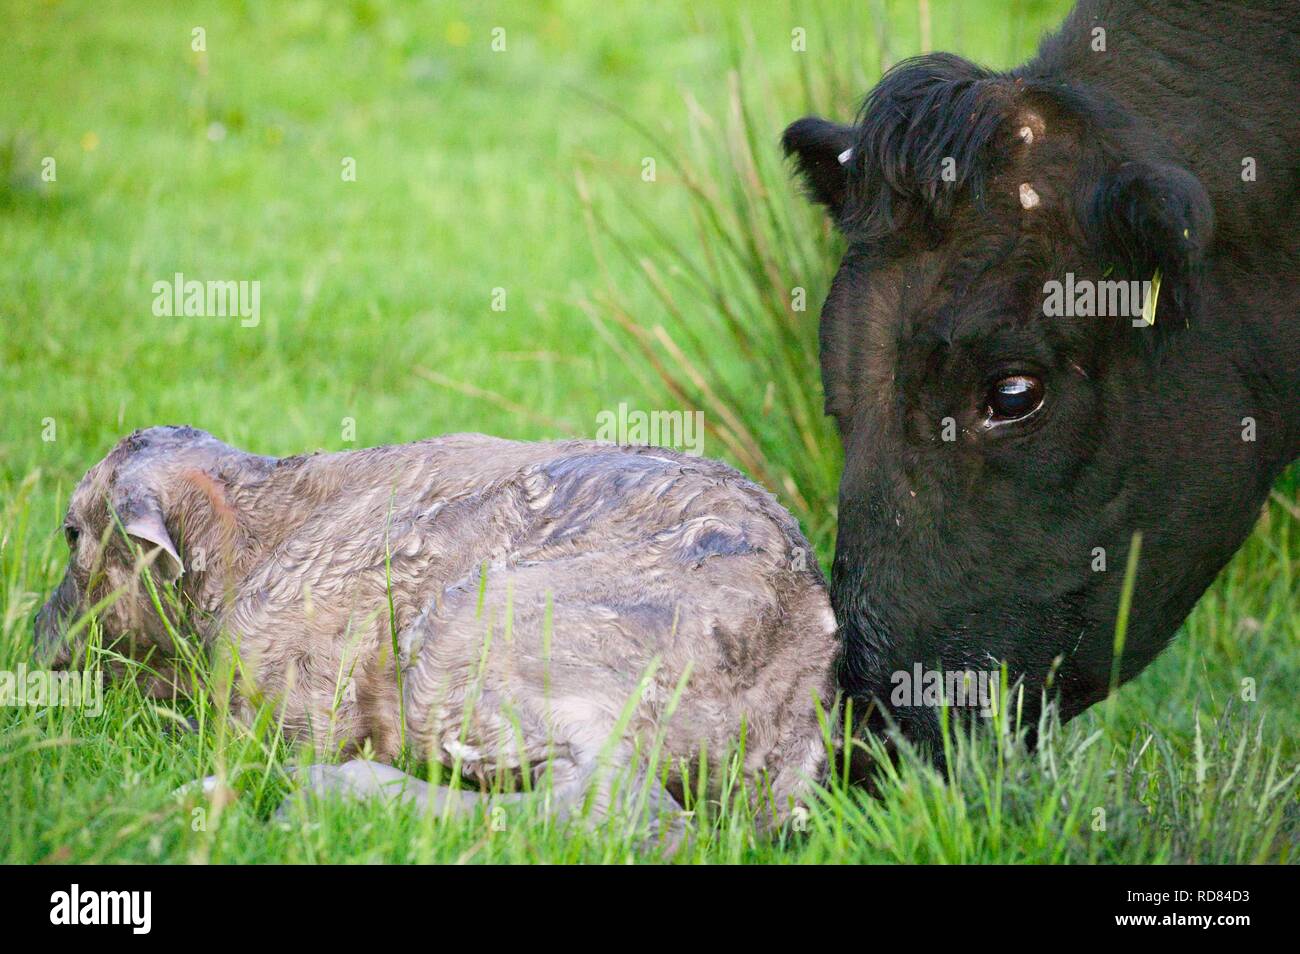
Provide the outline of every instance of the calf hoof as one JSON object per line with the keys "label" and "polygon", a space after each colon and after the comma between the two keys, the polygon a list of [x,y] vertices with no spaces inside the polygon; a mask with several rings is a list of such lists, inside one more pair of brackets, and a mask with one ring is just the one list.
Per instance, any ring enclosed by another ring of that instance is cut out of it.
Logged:
{"label": "calf hoof", "polygon": [[171,798],[183,801],[192,798],[203,797],[215,804],[227,805],[235,801],[238,796],[237,792],[227,784],[223,784],[219,776],[209,776],[183,784],[171,792]]}

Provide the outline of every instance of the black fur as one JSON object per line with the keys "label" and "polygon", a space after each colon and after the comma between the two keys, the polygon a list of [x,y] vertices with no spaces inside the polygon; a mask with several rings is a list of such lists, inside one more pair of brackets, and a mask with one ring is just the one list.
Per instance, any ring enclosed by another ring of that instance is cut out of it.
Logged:
{"label": "black fur", "polygon": [[1119,276],[1142,278],[1161,272],[1163,293],[1177,315],[1186,316],[1194,304],[1189,300],[1198,287],[1203,255],[1213,233],[1213,210],[1204,186],[1190,172],[1175,165],[1130,162],[1104,177],[1088,197],[1081,216],[1094,255],[1106,258],[1117,266]]}
{"label": "black fur", "polygon": [[[1300,451],[1300,329],[1298,325],[1300,174],[1297,167],[1300,25],[1293,2],[1083,1],[1031,62],[1003,74],[944,53],[902,62],[880,80],[852,127],[809,117],[789,127],[783,141],[815,200],[826,205],[848,244],[822,313],[821,344],[827,410],[837,418],[846,453],[832,590],[847,642],[842,677],[848,691],[887,704],[893,675],[919,664],[947,670],[1007,667],[1027,685],[1025,716],[1032,719],[1043,686],[1058,695],[1067,718],[1105,695],[1110,683],[1114,623],[1126,557],[1134,531],[1145,538],[1121,679],[1133,677],[1156,656],[1251,529],[1273,480]],[[1159,271],[1161,284],[1155,329],[1135,327],[1130,317],[1045,317],[1045,283],[1070,275],[1087,281],[1150,280]],[[1047,388],[1043,409],[1021,422],[990,428],[982,418],[989,383],[1007,374],[1032,374]],[[896,707],[891,715],[915,739],[934,742],[938,723],[933,710]],[[1256,181],[1241,180],[1245,156],[1257,166]],[[943,421],[957,424],[957,440],[943,440]],[[1022,207],[1021,183],[1042,201]],[[1098,547],[1107,569],[1093,571]]]}
{"label": "black fur", "polygon": [[853,144],[850,128],[815,117],[806,117],[790,125],[783,135],[782,144],[787,155],[798,153],[801,158],[800,169],[813,200],[821,203],[837,214],[844,202],[847,184],[846,177],[838,157]]}

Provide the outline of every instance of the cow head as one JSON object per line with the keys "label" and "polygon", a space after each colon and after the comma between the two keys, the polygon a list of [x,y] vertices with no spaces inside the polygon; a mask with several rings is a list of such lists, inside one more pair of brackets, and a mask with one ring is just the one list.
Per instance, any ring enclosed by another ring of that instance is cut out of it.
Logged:
{"label": "cow head", "polygon": [[[72,494],[62,528],[68,549],[68,562],[63,578],[33,621],[36,658],[57,668],[80,663],[89,630],[87,615],[97,619],[111,660],[118,656],[144,663],[141,680],[147,692],[167,695],[180,613],[198,583],[212,580],[218,568],[228,561],[239,528],[225,494],[222,464],[229,473],[246,457],[202,431],[187,427],[155,427],[131,433],[85,475]],[[110,661],[106,668],[115,678],[130,671],[125,662]]]}
{"label": "cow head", "polygon": [[[1248,533],[1268,486],[1253,445],[1242,439],[1243,396],[1201,325],[1203,261],[1214,230],[1207,190],[1139,121],[1100,94],[1051,80],[988,72],[952,55],[930,55],[897,65],[871,93],[853,127],[808,117],[790,126],[783,139],[814,200],[824,205],[845,238],[846,250],[821,314],[821,360],[828,412],[836,418],[845,449],[832,593],[847,642],[841,679],[850,693],[875,699],[915,741],[935,742],[938,712],[899,687],[918,672],[989,672],[1003,668],[1025,687],[1023,716],[1032,719],[1044,688],[1057,697],[1067,718],[1105,695],[1112,680],[1116,617],[1131,539],[1140,531],[1144,539],[1127,639],[1116,674],[1123,681],[1140,671],[1165,645],[1202,591]],[[1159,272],[1154,325],[1144,319],[1142,291]],[[1138,297],[1120,302],[1119,283]]]}

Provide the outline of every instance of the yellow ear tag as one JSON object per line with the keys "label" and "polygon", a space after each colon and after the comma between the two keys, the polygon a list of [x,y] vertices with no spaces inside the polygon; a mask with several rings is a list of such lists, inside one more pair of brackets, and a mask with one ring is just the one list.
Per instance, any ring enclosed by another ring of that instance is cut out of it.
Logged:
{"label": "yellow ear tag", "polygon": [[1161,281],[1161,272],[1157,267],[1150,282],[1150,291],[1143,303],[1142,312],[1142,318],[1145,325],[1150,326],[1154,325],[1156,319],[1157,305]]}

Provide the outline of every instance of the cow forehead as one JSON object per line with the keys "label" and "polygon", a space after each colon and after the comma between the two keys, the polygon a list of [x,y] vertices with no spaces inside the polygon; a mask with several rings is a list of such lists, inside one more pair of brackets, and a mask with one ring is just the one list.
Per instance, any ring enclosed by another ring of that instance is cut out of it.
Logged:
{"label": "cow forehead", "polygon": [[74,490],[69,501],[69,513],[87,516],[95,511],[95,504],[102,501],[110,490],[112,467],[106,458],[94,465],[82,479]]}
{"label": "cow forehead", "polygon": [[1036,317],[1034,289],[1042,287],[1049,250],[1034,233],[987,224],[984,232],[965,231],[934,248],[897,248],[889,256],[869,252],[847,258],[829,296],[822,333],[823,367],[829,409],[836,413],[864,400],[876,403],[890,399],[937,347],[960,347],[1010,323],[1029,330]]}
{"label": "cow forehead", "polygon": [[144,446],[130,436],[118,442],[108,454],[89,469],[72,493],[69,503],[69,512],[91,517],[102,511],[104,502],[111,492],[120,472],[141,456]]}
{"label": "cow forehead", "polygon": [[886,398],[892,389],[892,379],[898,351],[898,321],[903,288],[897,267],[887,264],[870,263],[851,254],[842,263],[830,290],[823,312],[821,334],[821,359],[828,412],[839,416],[848,412],[853,405],[865,399],[874,401]]}
{"label": "cow forehead", "polygon": [[1032,236],[1015,229],[1000,229],[987,221],[983,232],[964,231],[936,247],[903,252],[878,263],[862,275],[864,314],[873,339],[891,337],[896,357],[899,345],[918,339],[952,342],[961,323],[987,312],[1002,309],[1016,288],[1033,280],[1043,256]]}

